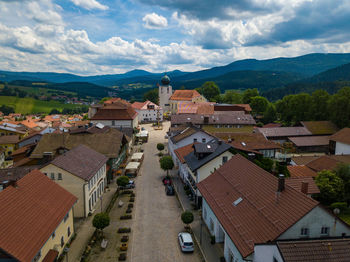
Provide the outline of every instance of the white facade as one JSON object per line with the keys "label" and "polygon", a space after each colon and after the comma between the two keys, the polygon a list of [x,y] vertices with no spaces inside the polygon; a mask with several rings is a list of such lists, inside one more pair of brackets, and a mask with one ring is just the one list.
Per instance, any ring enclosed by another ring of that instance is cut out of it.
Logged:
{"label": "white facade", "polygon": [[172,95],[172,86],[170,85],[159,85],[159,106],[166,112],[170,111],[170,104],[169,100]]}
{"label": "white facade", "polygon": [[158,121],[158,113],[159,115],[159,121],[163,121],[163,109],[159,109],[159,114],[157,109],[135,109],[135,110],[138,114],[138,121],[141,122],[153,122]]}
{"label": "white facade", "polygon": [[348,144],[343,143],[339,142],[336,142],[335,155],[350,154],[350,145]]}
{"label": "white facade", "polygon": [[254,261],[257,262],[284,262],[278,249],[276,245],[274,244],[265,244],[263,245],[255,245],[254,250]]}
{"label": "white facade", "polygon": [[[292,239],[305,239],[310,238],[333,237],[340,237],[344,234],[349,237],[350,231],[349,227],[319,206],[316,207],[299,220],[279,237],[275,240]],[[256,261],[263,262],[272,261],[274,256],[278,261],[281,261],[273,248],[269,247],[265,250],[261,250],[262,246],[257,246],[254,248],[258,248],[259,255],[255,255],[254,252],[245,259],[242,256],[220,223],[204,198],[203,197],[202,212],[202,218],[212,235],[215,235],[216,242],[224,242],[224,254],[226,261],[234,262],[249,261]],[[308,234],[307,236],[301,234],[303,228],[307,228]],[[328,234],[321,234],[322,228],[328,228]],[[259,256],[264,253],[263,257]],[[270,255],[269,259],[266,258]]]}
{"label": "white facade", "polygon": [[132,120],[91,120],[91,121],[94,125],[100,123],[106,126],[114,128],[133,128],[138,126],[138,116],[137,116]]}
{"label": "white facade", "polygon": [[95,206],[99,203],[104,192],[104,190],[107,184],[106,169],[106,164],[104,164],[88,182],[83,186],[87,187],[86,193],[85,195],[86,207],[88,207],[88,214],[89,212],[93,213],[95,209],[99,208]]}

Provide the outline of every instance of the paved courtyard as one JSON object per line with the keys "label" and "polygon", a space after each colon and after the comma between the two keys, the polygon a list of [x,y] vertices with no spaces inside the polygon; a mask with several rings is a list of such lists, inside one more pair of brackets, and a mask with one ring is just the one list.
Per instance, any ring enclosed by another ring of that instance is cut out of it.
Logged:
{"label": "paved courtyard", "polygon": [[145,156],[139,175],[136,180],[136,205],[134,209],[134,214],[132,230],[131,256],[129,261],[136,262],[155,261],[168,262],[198,262],[202,261],[198,249],[192,254],[183,254],[180,249],[177,238],[177,234],[185,228],[181,220],[181,208],[175,196],[166,196],[161,179],[165,176],[165,172],[160,169],[158,153],[156,148],[156,144],[165,142],[164,136],[169,127],[169,122],[165,124],[164,129],[155,131],[150,125],[143,125],[150,133],[149,142],[143,145]]}

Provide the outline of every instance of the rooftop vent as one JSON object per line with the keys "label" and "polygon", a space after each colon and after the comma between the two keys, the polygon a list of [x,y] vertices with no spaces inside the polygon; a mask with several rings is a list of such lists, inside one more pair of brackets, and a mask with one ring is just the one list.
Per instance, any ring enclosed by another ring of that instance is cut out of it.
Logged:
{"label": "rooftop vent", "polygon": [[278,178],[278,192],[282,192],[285,188],[285,176],[282,174],[280,174]]}
{"label": "rooftop vent", "polygon": [[236,206],[244,199],[240,197],[232,203],[234,204],[232,205]]}
{"label": "rooftop vent", "polygon": [[207,148],[210,149],[212,147],[209,145],[207,145]]}
{"label": "rooftop vent", "polygon": [[245,142],[241,142],[242,146],[244,146],[245,148],[246,144]]}

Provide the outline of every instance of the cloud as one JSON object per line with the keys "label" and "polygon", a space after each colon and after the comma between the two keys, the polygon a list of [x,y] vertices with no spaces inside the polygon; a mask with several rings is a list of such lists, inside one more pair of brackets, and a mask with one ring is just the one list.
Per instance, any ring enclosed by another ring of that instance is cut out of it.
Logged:
{"label": "cloud", "polygon": [[168,26],[168,22],[166,18],[162,16],[155,13],[151,13],[144,16],[142,20],[145,22],[144,27],[150,29],[160,29],[164,28]]}
{"label": "cloud", "polygon": [[102,4],[95,0],[71,0],[75,5],[83,8],[89,10],[97,9],[100,10],[107,10],[110,8],[107,6]]}

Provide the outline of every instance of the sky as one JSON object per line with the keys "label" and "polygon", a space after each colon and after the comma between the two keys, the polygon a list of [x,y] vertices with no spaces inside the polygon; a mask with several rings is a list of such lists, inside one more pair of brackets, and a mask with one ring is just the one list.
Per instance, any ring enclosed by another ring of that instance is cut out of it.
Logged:
{"label": "sky", "polygon": [[153,72],[161,72],[174,70],[193,71],[224,65],[246,58],[265,59],[280,57],[292,57],[312,53],[343,53],[350,52],[350,0],[157,0],[0,0],[0,70],[13,71],[48,72],[64,72],[82,75],[90,75],[123,73],[135,69],[141,69]]}

